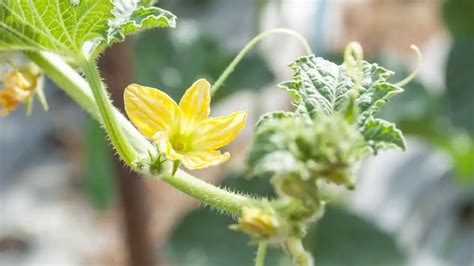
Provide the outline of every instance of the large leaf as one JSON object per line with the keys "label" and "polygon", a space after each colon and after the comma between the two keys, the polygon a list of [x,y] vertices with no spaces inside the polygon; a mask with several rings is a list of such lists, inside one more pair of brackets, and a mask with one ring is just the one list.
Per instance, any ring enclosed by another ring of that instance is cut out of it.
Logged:
{"label": "large leaf", "polygon": [[146,28],[155,27],[174,26],[175,17],[170,13],[155,7],[138,6],[142,1],[132,0],[82,0],[78,1],[64,0],[2,0],[0,4],[0,50],[9,50],[16,49],[23,50],[48,51],[76,58],[97,53],[96,48],[101,47],[101,43],[110,43],[117,40],[123,40],[123,36]]}
{"label": "large leaf", "polygon": [[[312,55],[299,58],[289,66],[295,71],[293,80],[280,85],[288,90],[293,97],[298,112],[307,114],[311,117],[315,117],[319,112],[328,115],[342,111],[348,103],[350,96],[350,92],[354,87],[354,77],[348,73],[345,64],[337,65],[324,59]],[[364,69],[363,80],[360,87],[356,101],[360,111],[359,119],[362,125],[369,118],[373,116],[386,101],[392,96],[403,91],[402,89],[386,81],[394,73],[374,64],[364,62]]]}
{"label": "large leaf", "polygon": [[100,41],[104,37],[100,34],[107,29],[108,20],[113,18],[112,10],[114,5],[109,1],[85,0],[76,1],[62,0],[5,0],[0,2],[0,12],[1,16],[0,27],[0,49],[44,50],[55,52],[66,55],[76,55],[81,53],[85,43],[89,41]]}

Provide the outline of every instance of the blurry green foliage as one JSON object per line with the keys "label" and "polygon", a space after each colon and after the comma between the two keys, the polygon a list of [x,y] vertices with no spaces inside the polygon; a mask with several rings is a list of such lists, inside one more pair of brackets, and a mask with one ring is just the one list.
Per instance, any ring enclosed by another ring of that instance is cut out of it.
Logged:
{"label": "blurry green foliage", "polygon": [[[305,245],[315,253],[317,265],[354,265],[358,266],[373,265],[403,265],[404,258],[389,235],[381,231],[363,219],[344,210],[335,208],[329,209],[317,227],[310,231],[307,237]],[[223,216],[209,215],[209,210],[204,208],[193,212],[186,216],[177,227],[167,244],[165,250],[166,258],[176,265],[208,266],[219,265],[253,265],[252,259],[257,247],[249,244],[250,238],[240,233],[226,229],[233,220]],[[271,188],[265,179],[254,179],[247,181],[237,175],[224,180],[224,185],[253,194],[272,195]],[[291,265],[289,258],[281,251],[271,247],[267,256],[266,265]]]}
{"label": "blurry green foliage", "polygon": [[386,266],[393,265],[403,265],[405,259],[401,252],[392,238],[386,233],[377,228],[372,224],[362,218],[343,209],[335,207],[327,209],[324,216],[321,220],[310,232],[305,244],[307,245],[308,249],[312,250],[318,265],[348,265],[353,266],[382,265]]}
{"label": "blurry green foliage", "polygon": [[[468,184],[474,180],[474,143],[472,135],[469,135],[463,128],[454,126],[452,117],[448,115],[448,101],[444,94],[438,94],[431,92],[416,80],[407,85],[404,93],[392,100],[382,111],[381,116],[388,119],[395,121],[401,130],[408,136],[415,136],[426,141],[447,154],[451,159],[456,176],[460,184]],[[464,114],[465,121],[470,118],[469,114]]]}
{"label": "blurry green foliage", "polygon": [[474,112],[474,82],[471,80],[474,73],[474,38],[471,39],[455,40],[455,41],[449,55],[446,72],[447,98],[450,118],[456,126],[464,128],[469,131],[474,135],[474,120],[473,116]]}
{"label": "blurry green foliage", "polygon": [[[194,27],[191,32],[183,38],[175,31],[152,31],[141,34],[135,45],[135,75],[138,83],[148,86],[155,87],[166,92],[177,101],[189,86],[196,80],[204,77],[213,83],[237,53],[227,51],[216,39]],[[257,90],[273,81],[274,77],[261,57],[254,53],[244,58],[237,68],[213,98],[213,103],[223,98],[234,92],[241,90]]]}
{"label": "blurry green foliage", "polygon": [[83,190],[90,201],[94,206],[100,209],[105,209],[111,204],[116,195],[115,180],[116,175],[112,160],[112,151],[109,146],[104,132],[97,121],[89,119],[84,130],[84,144],[85,146],[83,158],[84,162],[83,170],[82,183]]}
{"label": "blurry green foliage", "polygon": [[448,28],[453,35],[456,39],[473,38],[474,36],[474,20],[472,16],[474,13],[474,1],[470,0],[445,0],[443,7],[443,13],[444,19]]}

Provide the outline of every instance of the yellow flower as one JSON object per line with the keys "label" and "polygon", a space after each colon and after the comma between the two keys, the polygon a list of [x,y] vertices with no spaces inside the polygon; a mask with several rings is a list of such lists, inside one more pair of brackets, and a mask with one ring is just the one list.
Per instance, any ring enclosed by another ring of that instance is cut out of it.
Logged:
{"label": "yellow flower", "polygon": [[247,112],[235,112],[228,116],[213,118],[208,118],[210,111],[210,85],[205,79],[200,79],[187,89],[184,95],[178,104],[165,93],[153,88],[132,84],[125,89],[124,97],[125,109],[127,114],[133,123],[143,135],[153,140],[161,153],[165,154],[167,158],[174,161],[179,160],[189,169],[197,169],[219,164],[227,160],[231,154],[227,152],[222,155],[218,149],[226,145],[232,141],[243,127],[245,123]]}
{"label": "yellow flower", "polygon": [[33,93],[36,86],[36,79],[30,78],[18,70],[14,70],[6,74],[5,78],[3,78],[1,82],[3,85],[3,90],[0,91],[0,115],[4,116],[9,114],[13,110],[21,103],[26,102],[30,98]]}

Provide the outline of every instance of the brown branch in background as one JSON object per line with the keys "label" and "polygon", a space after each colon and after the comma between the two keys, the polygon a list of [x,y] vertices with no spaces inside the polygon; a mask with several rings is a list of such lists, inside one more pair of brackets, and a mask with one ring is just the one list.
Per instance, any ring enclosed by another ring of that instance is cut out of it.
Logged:
{"label": "brown branch in background", "polygon": [[[131,171],[115,156],[115,164],[118,171],[117,181],[120,203],[122,204],[126,234],[126,239],[129,252],[129,264],[133,266],[152,266],[157,258],[155,254],[153,245],[148,233],[149,225],[149,219],[146,193],[143,178]],[[109,89],[115,106],[123,110],[123,91],[126,86],[133,82],[133,54],[131,42],[127,41],[126,42],[118,44],[107,50],[100,60],[99,65]]]}

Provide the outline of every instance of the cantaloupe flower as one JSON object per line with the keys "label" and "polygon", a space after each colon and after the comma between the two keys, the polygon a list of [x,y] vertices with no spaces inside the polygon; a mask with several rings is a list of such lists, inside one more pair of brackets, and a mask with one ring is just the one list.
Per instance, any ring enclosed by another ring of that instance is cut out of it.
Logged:
{"label": "cantaloupe flower", "polygon": [[3,85],[3,89],[0,92],[0,115],[3,116],[8,115],[12,111],[17,108],[18,104],[26,102],[34,93],[37,86],[37,77],[30,75],[26,75],[18,70],[13,70],[5,75],[5,77],[1,79],[1,84]]}
{"label": "cantaloupe flower", "polygon": [[210,85],[205,79],[200,79],[187,89],[184,95],[178,104],[164,92],[153,88],[132,84],[125,89],[124,95],[125,111],[133,123],[143,135],[153,140],[159,151],[164,154],[170,160],[182,162],[187,169],[197,169],[219,164],[227,160],[231,154],[227,152],[222,154],[218,149],[230,143],[244,126],[247,114],[245,111],[235,112],[228,116],[213,118],[208,118],[210,113]]}
{"label": "cantaloupe flower", "polygon": [[18,107],[19,104],[26,103],[26,110],[28,115],[31,114],[33,100],[33,96],[37,96],[44,110],[48,110],[48,107],[45,96],[43,92],[43,82],[40,69],[34,63],[29,63],[25,65],[7,72],[0,77],[0,116],[5,116]]}

